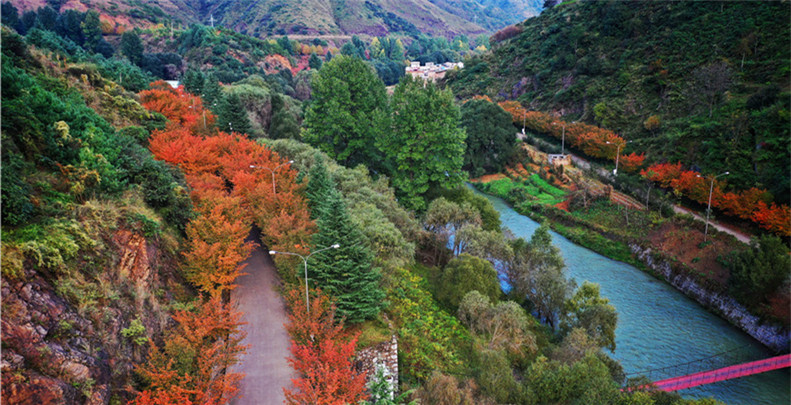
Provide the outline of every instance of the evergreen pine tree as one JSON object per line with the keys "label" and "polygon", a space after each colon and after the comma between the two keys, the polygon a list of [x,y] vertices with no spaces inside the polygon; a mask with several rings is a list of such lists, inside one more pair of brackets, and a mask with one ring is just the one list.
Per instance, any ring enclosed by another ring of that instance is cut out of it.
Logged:
{"label": "evergreen pine tree", "polygon": [[126,31],[121,38],[121,51],[130,61],[132,63],[139,66],[141,64],[143,57],[143,45],[138,35],[131,31]]}
{"label": "evergreen pine tree", "polygon": [[207,73],[204,77],[202,96],[204,106],[208,107],[213,112],[218,115],[219,113],[222,95],[222,91],[219,83],[215,76],[211,73]]}
{"label": "evergreen pine tree", "polygon": [[218,119],[218,126],[221,131],[230,131],[247,134],[251,133],[252,126],[249,120],[246,109],[240,98],[237,94],[231,93],[224,97],[219,110]]}
{"label": "evergreen pine tree", "polygon": [[322,62],[320,58],[314,53],[312,53],[309,59],[308,63],[310,68],[314,70],[317,70],[321,68],[322,64]]}
{"label": "evergreen pine tree", "polygon": [[314,285],[337,299],[338,313],[346,318],[346,322],[357,323],[374,317],[379,313],[385,294],[379,284],[380,274],[377,268],[373,267],[374,255],[365,244],[364,236],[357,226],[353,223],[339,192],[333,188],[322,202],[319,209],[318,227],[319,231],[313,236],[313,245],[318,249],[337,244],[341,246],[336,249],[328,249],[314,255],[309,266],[309,277],[314,281]]}
{"label": "evergreen pine tree", "polygon": [[183,74],[182,82],[186,91],[192,94],[197,95],[201,95],[203,92],[205,79],[204,75],[201,71],[197,69],[190,68]]}
{"label": "evergreen pine tree", "polygon": [[319,217],[319,206],[328,196],[330,192],[334,187],[332,180],[327,170],[323,160],[320,154],[316,153],[314,156],[314,163],[309,172],[309,178],[305,193],[308,198],[308,204],[311,210],[311,217],[315,219]]}

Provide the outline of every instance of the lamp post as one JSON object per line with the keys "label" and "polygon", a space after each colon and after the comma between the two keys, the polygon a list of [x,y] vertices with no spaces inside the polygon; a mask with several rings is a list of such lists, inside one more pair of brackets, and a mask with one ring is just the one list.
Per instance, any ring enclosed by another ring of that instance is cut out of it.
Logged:
{"label": "lamp post", "polygon": [[[619,162],[619,155],[622,144],[608,141],[606,141],[606,144],[616,144],[617,148],[616,159],[616,165],[614,170],[613,171],[613,175],[617,175],[618,166]],[[633,141],[629,140],[631,141],[627,141],[624,143],[630,143]]]}
{"label": "lamp post", "polygon": [[[564,156],[565,156],[565,132],[566,122],[564,121],[561,123],[562,127],[562,146],[561,155]],[[554,125],[558,125],[558,123],[556,122],[552,124]],[[576,123],[576,121],[573,121],[572,124]]]}
{"label": "lamp post", "polygon": [[271,173],[272,177],[272,181],[273,195],[277,196],[276,195],[275,170],[276,171],[281,167],[285,165],[294,163],[293,159],[288,161],[288,162],[280,164],[273,169],[269,169],[269,168],[263,166],[249,165],[249,167],[254,169],[257,168],[268,170]]}
{"label": "lamp post", "polygon": [[[725,172],[715,176],[711,177],[710,187],[710,191],[708,199],[708,204],[706,214],[706,219],[704,235],[704,241],[708,240],[707,239],[707,234],[709,223],[709,218],[711,210],[711,205],[713,189],[713,185],[716,178],[723,176],[729,175],[729,171]],[[701,178],[704,176],[698,175],[696,176]]]}
{"label": "lamp post", "polygon": [[272,250],[268,251],[270,255],[281,254],[296,256],[300,257],[304,261],[305,283],[305,287],[306,309],[309,315],[309,306],[308,283],[307,264],[307,260],[314,254],[330,249],[336,249],[340,247],[339,243],[331,245],[331,246],[312,252],[306,256],[301,255],[296,253],[288,252],[283,252]]}

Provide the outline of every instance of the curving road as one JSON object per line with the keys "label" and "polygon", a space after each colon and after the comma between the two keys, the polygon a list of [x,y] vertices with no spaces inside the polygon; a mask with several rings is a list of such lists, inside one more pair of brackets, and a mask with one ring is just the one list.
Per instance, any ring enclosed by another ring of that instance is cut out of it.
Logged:
{"label": "curving road", "polygon": [[254,405],[282,404],[285,399],[283,387],[291,387],[291,379],[296,377],[293,370],[285,359],[289,356],[290,339],[284,325],[287,321],[285,304],[277,289],[281,283],[275,269],[274,263],[258,241],[258,233],[254,229],[245,240],[255,242],[257,246],[246,261],[247,265],[243,271],[247,274],[237,278],[238,287],[232,291],[231,300],[244,315],[242,320],[248,323],[241,328],[247,332],[247,338],[241,343],[250,345],[246,354],[241,357],[240,363],[232,370],[245,373],[246,377],[240,383],[240,397],[231,401],[231,405]]}

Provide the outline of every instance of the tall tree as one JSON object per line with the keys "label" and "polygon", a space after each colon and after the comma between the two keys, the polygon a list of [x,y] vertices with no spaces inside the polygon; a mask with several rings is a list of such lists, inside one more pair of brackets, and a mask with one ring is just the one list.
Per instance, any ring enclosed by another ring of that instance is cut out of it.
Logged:
{"label": "tall tree", "polygon": [[226,403],[239,394],[238,384],[245,375],[229,371],[246,349],[241,343],[246,333],[240,330],[242,313],[234,310],[229,304],[223,304],[219,296],[202,303],[196,312],[178,311],[172,316],[178,325],[166,336],[164,347],[160,348],[152,343],[147,363],[138,367],[137,371],[148,381],[148,385],[131,404],[140,405],[173,404],[217,404]]}
{"label": "tall tree", "polygon": [[492,264],[485,260],[465,253],[451,260],[442,271],[440,286],[437,293],[437,299],[449,307],[455,312],[465,295],[471,291],[477,291],[492,301],[497,302],[501,293],[497,273]]}
{"label": "tall tree", "polygon": [[375,317],[379,312],[385,295],[379,284],[380,274],[378,269],[373,267],[374,256],[365,243],[362,232],[352,221],[341,195],[333,187],[319,207],[318,231],[313,237],[313,246],[317,249],[339,244],[339,248],[325,250],[314,255],[309,267],[309,276],[323,291],[337,299],[338,313],[346,318],[348,322],[354,323]]}
{"label": "tall tree", "polygon": [[222,98],[222,89],[216,77],[211,72],[205,75],[202,92],[203,104],[216,114],[220,110],[219,106]]}
{"label": "tall tree", "polygon": [[284,96],[279,94],[273,94],[271,97],[272,117],[270,123],[268,132],[270,139],[279,139],[288,138],[295,139],[299,138],[299,126],[296,119],[286,106]]}
{"label": "tall tree", "polygon": [[85,40],[85,44],[90,50],[95,51],[102,41],[103,41],[101,29],[101,23],[98,12],[94,10],[90,10],[85,15],[81,26]]}
{"label": "tall tree", "polygon": [[529,243],[520,238],[513,242],[514,257],[506,267],[506,275],[515,295],[519,300],[526,298],[538,314],[540,318],[554,328],[558,326],[558,319],[564,308],[565,303],[574,288],[574,282],[566,279],[564,269],[565,265],[562,257],[557,247],[553,246],[549,228],[545,223],[536,230]]}
{"label": "tall tree", "polygon": [[126,31],[121,38],[121,52],[134,64],[139,66],[142,62],[143,58],[143,45],[138,35],[131,31]]}
{"label": "tall tree", "polygon": [[245,105],[241,100],[238,94],[234,93],[230,93],[223,97],[219,110],[218,117],[218,127],[224,131],[230,131],[247,134],[251,133],[252,128]]}
{"label": "tall tree", "polygon": [[581,328],[588,334],[599,347],[605,347],[612,351],[615,351],[615,332],[618,317],[615,308],[610,304],[608,299],[600,296],[599,285],[585,281],[572,297],[566,302],[565,311],[562,327],[566,333],[576,328]]}
{"label": "tall tree", "polygon": [[287,328],[292,338],[292,344],[290,348],[291,356],[287,361],[302,375],[293,381],[294,389],[284,389],[287,405],[320,405],[359,404],[367,398],[365,391],[366,375],[355,370],[353,359],[358,335],[351,335],[344,331],[343,320],[335,318],[336,308],[322,291],[315,290],[310,301],[310,310],[304,305],[302,292],[297,289],[288,292],[285,296],[291,311]]}
{"label": "tall tree", "polygon": [[448,90],[440,90],[432,83],[428,83],[405,76],[395,89],[391,105],[390,130],[378,137],[378,145],[385,155],[392,170],[390,174],[401,203],[408,208],[421,210],[426,207],[425,196],[430,187],[455,188],[463,183],[465,175],[461,169],[464,155],[466,134],[459,126],[459,108],[455,105],[453,94]]}
{"label": "tall tree", "polygon": [[467,134],[466,143],[467,147],[464,158],[464,168],[469,172],[471,176],[478,177],[488,173],[501,172],[513,153],[516,139],[515,131],[511,121],[511,115],[496,104],[482,99],[468,101],[461,106],[462,125],[465,129]]}
{"label": "tall tree", "polygon": [[373,142],[382,134],[380,128],[377,124],[386,110],[386,97],[384,85],[368,64],[357,58],[338,56],[325,64],[314,77],[311,84],[313,100],[306,114],[305,123],[306,130],[305,138],[307,142],[317,147],[333,158],[348,166],[364,163],[370,164],[381,160]]}
{"label": "tall tree", "polygon": [[188,68],[184,74],[182,80],[184,86],[186,91],[192,94],[196,95],[200,95],[203,93],[205,78],[204,74],[198,69]]}
{"label": "tall tree", "polygon": [[310,68],[314,70],[316,70],[320,69],[322,65],[322,61],[321,60],[316,54],[317,53],[311,53],[311,55],[308,62]]}
{"label": "tall tree", "polygon": [[329,194],[334,187],[332,180],[327,170],[320,152],[314,153],[314,164],[310,169],[309,174],[309,178],[305,192],[308,199],[308,204],[311,210],[311,216],[316,219],[319,215],[319,207]]}

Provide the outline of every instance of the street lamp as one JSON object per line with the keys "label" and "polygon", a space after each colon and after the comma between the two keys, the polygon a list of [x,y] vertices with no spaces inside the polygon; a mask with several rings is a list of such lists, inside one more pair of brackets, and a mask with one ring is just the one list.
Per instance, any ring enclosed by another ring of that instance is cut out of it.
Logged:
{"label": "street lamp", "polygon": [[[713,189],[713,185],[716,178],[727,175],[729,175],[729,171],[725,171],[727,172],[722,173],[711,178],[709,198],[708,199],[708,204],[706,214],[706,221],[704,235],[704,241],[708,240],[707,239],[707,234],[709,223],[709,218],[711,210],[711,205]],[[698,174],[697,177],[702,178],[704,177]]]}
{"label": "street lamp", "polygon": [[296,256],[300,257],[304,261],[305,281],[305,286],[306,308],[308,315],[309,313],[309,306],[308,283],[307,264],[307,260],[314,254],[330,249],[336,249],[340,247],[339,243],[331,245],[331,246],[312,252],[306,256],[301,255],[296,253],[288,252],[283,252],[272,250],[268,251],[270,255],[281,254]]}
{"label": "street lamp", "polygon": [[[622,144],[608,141],[606,141],[606,144],[616,144],[617,148],[616,161],[616,165],[614,170],[613,171],[613,175],[617,175],[618,166],[619,162],[619,155]],[[627,141],[624,143],[630,143],[633,141],[629,140],[631,141]]]}
{"label": "street lamp", "polygon": [[[564,121],[561,123],[562,127],[562,148],[561,155],[565,156],[565,132],[566,122]],[[554,125],[558,125],[557,121],[552,124]]]}
{"label": "street lamp", "polygon": [[280,164],[273,169],[269,169],[269,168],[263,166],[249,165],[249,167],[253,169],[257,168],[264,169],[270,171],[270,172],[272,176],[272,181],[273,195],[277,196],[276,195],[275,171],[276,171],[281,167],[285,165],[294,163],[293,159],[288,161],[288,162]]}

